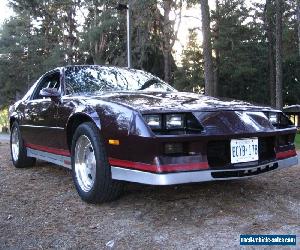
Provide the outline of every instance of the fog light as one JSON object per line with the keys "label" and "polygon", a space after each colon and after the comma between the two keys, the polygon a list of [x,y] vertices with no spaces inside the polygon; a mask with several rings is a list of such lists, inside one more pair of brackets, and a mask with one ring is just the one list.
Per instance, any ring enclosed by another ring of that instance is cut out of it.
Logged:
{"label": "fog light", "polygon": [[183,144],[181,143],[166,143],[164,149],[165,147],[165,154],[182,154],[183,152]]}

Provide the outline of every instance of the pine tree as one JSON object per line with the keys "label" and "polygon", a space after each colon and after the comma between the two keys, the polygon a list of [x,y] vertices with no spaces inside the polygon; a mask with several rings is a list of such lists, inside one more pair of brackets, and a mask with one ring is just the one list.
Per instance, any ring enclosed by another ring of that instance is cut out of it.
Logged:
{"label": "pine tree", "polygon": [[185,91],[190,91],[204,93],[204,80],[203,61],[203,57],[201,47],[198,42],[198,33],[193,29],[189,31],[189,39],[187,45],[182,54],[182,58],[181,62],[182,66],[176,73],[175,82],[175,87],[180,90]]}

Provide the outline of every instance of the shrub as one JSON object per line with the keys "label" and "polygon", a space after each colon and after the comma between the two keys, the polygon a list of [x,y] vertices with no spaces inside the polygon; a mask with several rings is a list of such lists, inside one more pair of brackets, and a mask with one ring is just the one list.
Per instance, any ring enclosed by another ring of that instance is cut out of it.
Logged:
{"label": "shrub", "polygon": [[0,110],[0,126],[2,129],[2,131],[0,131],[1,132],[7,132],[8,130],[9,125],[8,112],[8,108],[2,108],[4,109]]}

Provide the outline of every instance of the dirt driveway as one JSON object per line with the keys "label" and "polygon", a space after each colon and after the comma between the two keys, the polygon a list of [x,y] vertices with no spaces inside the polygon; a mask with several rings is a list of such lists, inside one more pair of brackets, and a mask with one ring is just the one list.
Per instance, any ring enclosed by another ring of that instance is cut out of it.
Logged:
{"label": "dirt driveway", "polygon": [[170,187],[154,187],[132,184],[128,185],[125,195],[117,201],[101,205],[90,205],[81,201],[73,186],[70,171],[40,161],[36,167],[20,170],[13,167],[10,161],[7,142],[1,142],[0,150],[0,248],[9,249],[67,248],[101,249],[105,248],[126,249],[191,249],[212,247],[217,248],[239,248],[239,234],[295,234],[300,235],[300,166],[241,181],[207,183]]}

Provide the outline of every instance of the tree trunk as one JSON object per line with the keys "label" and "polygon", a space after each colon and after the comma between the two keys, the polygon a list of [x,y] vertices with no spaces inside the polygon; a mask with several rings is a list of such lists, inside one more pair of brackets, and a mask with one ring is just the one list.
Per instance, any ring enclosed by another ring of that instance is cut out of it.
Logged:
{"label": "tree trunk", "polygon": [[212,50],[211,40],[210,21],[210,14],[209,9],[208,0],[202,0],[200,1],[201,5],[202,26],[203,40],[203,46],[204,66],[205,88],[205,94],[209,95],[213,95],[214,93],[213,87],[214,83],[214,73],[213,69]]}
{"label": "tree trunk", "polygon": [[299,53],[299,57],[300,55],[300,0],[297,0],[297,17],[298,33],[298,39]]}
{"label": "tree trunk", "polygon": [[282,24],[283,8],[283,4],[282,0],[276,0],[276,108],[281,109],[282,109],[283,105],[282,90],[282,39]]}
{"label": "tree trunk", "polygon": [[74,35],[75,29],[76,31],[76,26],[75,22],[76,22],[74,18],[75,14],[75,7],[71,6],[67,12],[68,26],[68,40],[67,44],[68,50],[68,63],[71,64],[75,62],[76,60],[74,57],[74,52],[73,48],[75,44],[76,38]]}
{"label": "tree trunk", "polygon": [[170,39],[172,28],[170,27],[171,23],[169,17],[171,9],[171,2],[173,2],[169,0],[165,0],[163,6],[164,11],[163,20],[163,31],[164,35],[163,40],[164,40],[163,45],[164,68],[164,81],[168,83],[170,83],[171,77],[171,69],[170,65],[171,65],[170,59],[171,43]]}
{"label": "tree trunk", "polygon": [[167,51],[163,53],[164,59],[164,81],[168,83],[170,83],[171,79],[171,66],[170,53]]}
{"label": "tree trunk", "polygon": [[275,63],[274,42],[274,37],[273,28],[274,26],[272,22],[272,17],[274,12],[272,10],[272,4],[271,0],[266,0],[265,11],[265,27],[267,36],[268,44],[268,55],[269,75],[269,83],[270,105],[274,107],[276,106],[276,97],[275,99],[276,92],[275,94],[276,86]]}
{"label": "tree trunk", "polygon": [[[172,67],[173,63],[172,59],[172,49],[177,39],[179,27],[181,23],[182,8],[182,4],[183,0],[173,1],[175,0],[165,0],[160,2],[160,6],[163,10],[163,15],[158,8],[156,12],[157,14],[157,19],[161,21],[161,34],[158,35],[161,36],[160,46],[162,50],[164,59],[164,80],[170,84],[172,77]],[[175,20],[170,20],[170,15],[175,13]],[[176,23],[177,28],[174,27]]]}
{"label": "tree trunk", "polygon": [[215,5],[216,3],[216,15],[215,34],[215,56],[216,54],[214,77],[214,84],[213,89],[214,91],[213,96],[218,96],[219,94],[219,82],[220,64],[220,58],[219,41],[218,43],[220,32],[219,28],[220,22],[220,9],[219,0],[216,0]]}

